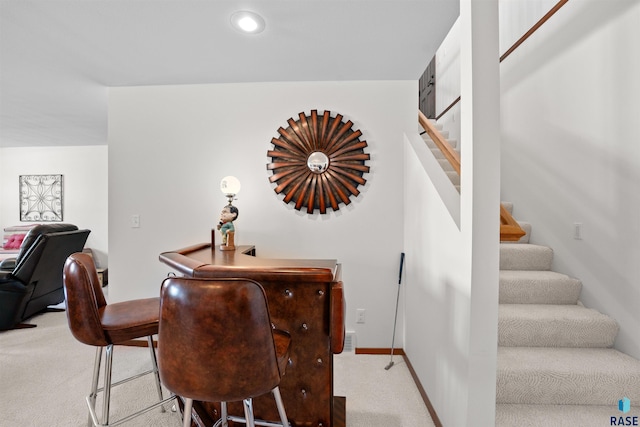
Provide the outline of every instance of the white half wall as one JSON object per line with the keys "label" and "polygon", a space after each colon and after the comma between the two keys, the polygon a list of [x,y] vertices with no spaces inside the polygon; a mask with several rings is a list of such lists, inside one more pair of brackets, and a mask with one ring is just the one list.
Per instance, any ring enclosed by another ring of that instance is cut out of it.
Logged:
{"label": "white half wall", "polygon": [[443,192],[436,187],[442,185],[408,135],[405,146],[405,246],[407,255],[405,317],[406,352],[442,424],[449,426],[489,426],[495,424],[495,401],[497,341],[499,245],[499,176],[500,154],[499,127],[499,71],[498,66],[497,1],[478,2],[461,0],[460,35],[462,41],[460,50],[462,101],[462,117],[461,128],[463,157],[461,166],[460,219],[458,226]]}
{"label": "white half wall", "polygon": [[20,222],[19,193],[19,176],[33,174],[63,174],[63,222],[74,224],[80,228],[92,230],[85,246],[93,249],[99,267],[108,267],[108,207],[107,146],[97,146],[36,147],[22,148],[0,148],[0,224],[2,228],[13,225],[30,224]]}
{"label": "white half wall", "polygon": [[[417,129],[417,81],[364,81],[360,82],[270,83],[114,88],[109,93],[109,188],[110,298],[114,301],[157,295],[162,281],[171,270],[157,259],[160,253],[210,241],[210,230],[218,224],[220,212],[226,201],[219,189],[220,179],[232,174],[241,181],[242,188],[234,205],[240,209],[236,223],[236,244],[255,244],[259,257],[276,258],[336,259],[342,264],[347,306],[346,328],[357,333],[357,347],[390,347],[392,335],[400,253],[403,249],[403,134],[406,129]],[[360,130],[368,144],[371,172],[363,176],[367,181],[351,204],[323,215],[297,211],[274,192],[266,166],[271,160],[266,156],[279,127],[287,127],[287,120],[314,109],[340,113]],[[356,309],[366,309],[366,323],[355,324]],[[140,215],[140,228],[131,228],[131,217]],[[399,332],[396,346],[404,345]],[[398,332],[404,329],[399,321]]]}
{"label": "white half wall", "polygon": [[464,248],[465,242],[463,236],[442,200],[415,152],[407,140],[405,159],[405,233],[406,268],[404,287],[406,294],[405,324],[406,346],[405,350],[420,380],[443,425],[466,426],[466,405],[468,393],[468,377],[470,296],[469,255]]}

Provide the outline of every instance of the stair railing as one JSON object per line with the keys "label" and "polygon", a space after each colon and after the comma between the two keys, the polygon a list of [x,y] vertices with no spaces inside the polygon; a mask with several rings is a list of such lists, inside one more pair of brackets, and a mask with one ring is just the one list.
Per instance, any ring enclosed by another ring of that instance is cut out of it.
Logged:
{"label": "stair railing", "polygon": [[517,222],[505,208],[501,203],[500,208],[500,241],[517,241],[526,234],[526,233]]}
{"label": "stair railing", "polygon": [[460,155],[442,135],[431,121],[418,109],[418,120],[420,124],[429,136],[440,150],[456,172],[460,175],[461,170],[460,165]]}
{"label": "stair railing", "polygon": [[[421,111],[419,111],[419,122],[437,146],[440,149],[455,171],[460,175],[460,157],[459,155]],[[525,232],[506,209],[500,204],[500,241],[517,241],[527,233]],[[500,57],[499,62],[503,61],[526,40],[545,23],[561,8],[570,0],[559,0],[536,24],[519,39]],[[462,99],[459,95],[436,119],[438,119]]]}
{"label": "stair railing", "polygon": [[[431,121],[418,109],[418,122],[440,150],[456,172],[460,175],[461,171],[460,155],[442,135]],[[501,203],[500,208],[500,241],[518,241],[526,233]]]}

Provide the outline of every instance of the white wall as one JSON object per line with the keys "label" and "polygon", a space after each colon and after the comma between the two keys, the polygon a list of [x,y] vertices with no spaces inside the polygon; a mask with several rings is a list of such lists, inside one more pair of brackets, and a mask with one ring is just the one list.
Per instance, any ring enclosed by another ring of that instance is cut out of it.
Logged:
{"label": "white wall", "polygon": [[85,246],[92,248],[100,267],[108,267],[108,229],[107,218],[108,214],[107,157],[107,146],[71,146],[61,147],[0,148],[0,225],[3,227],[30,223],[20,223],[19,196],[19,176],[30,174],[63,174],[63,222],[75,224],[79,227],[92,230]]}
{"label": "white wall", "polygon": [[[116,88],[110,90],[109,121],[109,194],[110,296],[113,301],[157,295],[161,282],[170,269],[157,260],[161,252],[209,241],[211,228],[218,224],[220,211],[227,201],[219,190],[219,182],[225,175],[235,175],[243,184],[235,204],[240,211],[236,226],[236,244],[255,244],[260,257],[336,259],[342,263],[347,305],[347,329],[357,331],[357,347],[390,347],[393,326],[399,256],[403,248],[402,140],[405,129],[416,129],[417,81],[374,81],[369,82],[272,83]],[[364,176],[367,182],[359,196],[337,212],[309,215],[283,203],[268,180],[267,153],[279,127],[287,127],[287,119],[312,110],[340,112],[361,131],[369,146],[371,172]],[[366,309],[366,324],[355,324],[356,308]],[[130,228],[130,216],[140,214],[140,228]],[[403,345],[398,333],[397,346]]]}
{"label": "white wall", "polygon": [[[532,242],[549,245],[554,249],[554,269],[581,279],[583,283],[581,299],[587,306],[595,308],[615,318],[621,327],[615,347],[640,359],[640,224],[638,220],[640,209],[640,129],[638,125],[640,117],[640,52],[636,46],[640,36],[640,3],[636,1],[603,2],[592,0],[567,3],[539,32],[502,63],[502,136],[503,140],[502,185],[503,198],[514,202],[515,217],[533,223]],[[573,240],[573,223],[583,223],[583,240]]]}
{"label": "white wall", "polygon": [[[437,92],[436,101],[436,116],[440,115],[449,107],[451,108],[437,120],[449,134],[449,139],[460,142],[460,102],[451,107],[452,103],[460,96],[460,74],[461,70],[460,59],[460,19],[458,18],[437,50],[435,55],[436,59]],[[551,10],[558,0],[499,0],[499,51],[502,55],[546,14]]]}
{"label": "white wall", "polygon": [[498,272],[499,149],[499,73],[497,59],[498,45],[497,22],[497,1],[461,1],[460,38],[463,42],[459,51],[461,69],[459,86],[463,88],[461,133],[463,146],[460,204],[460,227],[444,201],[440,181],[430,174],[431,169],[408,134],[405,149],[405,247],[407,255],[405,329],[405,350],[443,425],[458,426],[487,426],[495,424],[495,395],[497,348]]}
{"label": "white wall", "polygon": [[[461,74],[460,57],[460,19],[458,18],[437,50],[435,55],[436,61],[436,117],[442,114],[460,95]],[[437,122],[443,126],[443,130],[449,132],[449,139],[460,142],[460,101],[445,113]],[[461,144],[457,144],[459,149]]]}
{"label": "white wall", "polygon": [[500,44],[500,52],[503,54],[556,5],[559,0],[499,0],[500,34],[499,38]]}

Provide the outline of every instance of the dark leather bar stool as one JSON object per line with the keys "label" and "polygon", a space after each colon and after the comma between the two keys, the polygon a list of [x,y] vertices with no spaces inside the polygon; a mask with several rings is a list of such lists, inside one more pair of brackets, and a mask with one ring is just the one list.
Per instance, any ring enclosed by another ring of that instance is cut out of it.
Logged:
{"label": "dark leather bar stool", "polygon": [[[287,332],[273,328],[264,289],[255,281],[240,279],[207,280],[184,278],[168,278],[163,283],[161,291],[160,325],[158,339],[158,357],[160,376],[165,386],[175,394],[186,399],[183,420],[184,427],[190,427],[193,400],[221,403],[221,417],[213,426],[227,426],[229,421],[243,423],[250,427],[257,425],[270,426],[289,426],[279,389],[279,385],[289,359],[291,339]],[[273,392],[281,423],[254,419],[252,398],[268,393]],[[227,412],[227,402],[243,401],[245,417],[230,416]]]}
{"label": "dark leather bar stool", "polygon": [[[74,337],[83,344],[97,346],[91,391],[90,395],[86,398],[89,409],[89,426],[114,426],[127,421],[173,399],[173,397],[163,400],[154,346],[152,336],[158,333],[159,319],[159,298],[140,299],[111,304],[107,304],[97,274],[93,260],[87,253],[75,253],[67,258],[63,271],[64,290],[66,298],[68,323]],[[114,422],[109,423],[110,396],[112,387],[148,374],[154,374],[159,402]],[[153,366],[151,370],[130,377],[112,384],[111,375],[114,345],[147,336]],[[98,389],[102,350],[106,347],[103,388]],[[103,392],[103,401],[101,422],[97,419],[96,408],[96,397],[99,392]]]}

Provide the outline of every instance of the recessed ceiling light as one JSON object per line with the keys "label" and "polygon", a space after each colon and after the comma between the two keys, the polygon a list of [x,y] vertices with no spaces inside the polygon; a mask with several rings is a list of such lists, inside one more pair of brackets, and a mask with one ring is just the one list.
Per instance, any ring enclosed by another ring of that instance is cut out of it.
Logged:
{"label": "recessed ceiling light", "polygon": [[265,22],[263,18],[259,15],[253,12],[247,11],[237,11],[232,14],[230,20],[233,27],[238,30],[245,33],[255,34],[259,33],[263,31],[265,27]]}

